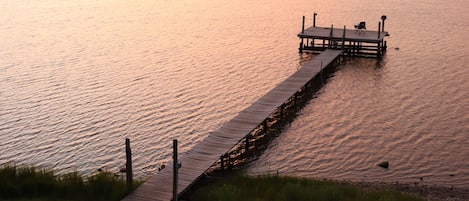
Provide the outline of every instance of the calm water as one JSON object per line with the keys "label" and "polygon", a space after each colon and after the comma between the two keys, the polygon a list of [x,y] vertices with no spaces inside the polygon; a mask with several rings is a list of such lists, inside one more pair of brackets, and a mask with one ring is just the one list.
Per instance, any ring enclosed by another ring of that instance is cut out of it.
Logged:
{"label": "calm water", "polygon": [[[359,21],[367,20],[369,29],[375,29],[382,13],[387,15],[386,29],[392,34],[388,41],[389,50],[382,63],[372,59],[355,59],[344,65],[314,99],[302,110],[300,115],[257,161],[249,165],[246,171],[253,174],[274,171],[289,175],[358,180],[400,181],[413,182],[424,176],[425,183],[469,187],[469,82],[468,56],[469,44],[466,35],[469,31],[469,3],[465,0],[434,1],[374,0],[294,1],[267,0],[253,1],[225,1],[183,0],[175,2],[160,0],[132,2],[123,0],[77,1],[18,1],[6,0],[0,2],[0,145],[0,164],[26,164],[52,168],[60,172],[78,171],[90,175],[101,167],[115,172],[125,163],[124,138],[132,140],[134,170],[139,178],[153,174],[160,165],[171,160],[171,140],[177,137],[183,153],[298,69],[310,56],[297,54],[299,40],[295,36],[301,28],[301,16],[307,15],[309,25],[313,11],[318,12],[318,26],[351,26]],[[390,162],[390,170],[377,168],[376,164],[385,160]]]}

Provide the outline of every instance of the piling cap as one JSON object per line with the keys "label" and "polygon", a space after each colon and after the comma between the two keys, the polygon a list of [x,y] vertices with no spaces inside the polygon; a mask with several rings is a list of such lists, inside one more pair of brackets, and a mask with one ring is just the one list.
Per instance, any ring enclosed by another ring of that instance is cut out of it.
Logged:
{"label": "piling cap", "polygon": [[382,15],[381,18],[382,20],[386,20],[387,16],[386,18],[386,15]]}

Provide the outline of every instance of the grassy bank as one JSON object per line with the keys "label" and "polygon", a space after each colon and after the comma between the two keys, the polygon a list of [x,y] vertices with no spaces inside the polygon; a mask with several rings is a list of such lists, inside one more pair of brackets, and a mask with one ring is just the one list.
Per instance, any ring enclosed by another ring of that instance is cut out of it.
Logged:
{"label": "grassy bank", "polygon": [[0,200],[30,200],[34,201],[49,200],[88,200],[105,201],[120,200],[127,193],[125,181],[121,178],[109,172],[101,172],[95,175],[85,178],[75,172],[62,175],[56,175],[52,170],[37,169],[33,167],[25,167],[5,166],[0,169]]}
{"label": "grassy bank", "polygon": [[273,176],[250,177],[248,176],[238,175],[228,177],[202,186],[189,195],[187,199],[193,201],[204,201],[208,200],[215,201],[236,201],[240,200],[247,201],[322,201],[416,201],[422,199],[403,194],[399,192],[388,191],[374,192],[370,192],[358,189],[352,186],[329,181],[322,181],[289,177]]}

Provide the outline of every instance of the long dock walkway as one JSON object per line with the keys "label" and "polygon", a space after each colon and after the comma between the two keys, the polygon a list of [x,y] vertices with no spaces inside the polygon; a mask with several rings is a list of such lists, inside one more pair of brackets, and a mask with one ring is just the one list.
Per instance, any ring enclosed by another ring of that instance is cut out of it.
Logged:
{"label": "long dock walkway", "polygon": [[[306,87],[311,84],[311,82],[324,68],[337,63],[339,57],[343,52],[340,50],[334,50],[328,49],[318,55],[312,60],[305,64],[296,72],[251,105],[239,113],[236,117],[225,123],[217,130],[209,134],[204,140],[197,144],[190,150],[180,157],[181,166],[179,170],[178,183],[178,195],[182,194],[186,191],[208,171],[211,167],[220,163],[223,168],[223,157],[235,147],[244,142],[249,142],[249,138],[253,130],[266,125],[269,117],[278,110],[282,111],[284,104],[293,98],[296,100],[297,93],[300,91],[306,91]],[[150,178],[137,189],[133,192],[123,199],[123,201],[145,201],[149,200],[164,201],[169,201],[172,199],[173,175],[173,168],[171,164]]]}

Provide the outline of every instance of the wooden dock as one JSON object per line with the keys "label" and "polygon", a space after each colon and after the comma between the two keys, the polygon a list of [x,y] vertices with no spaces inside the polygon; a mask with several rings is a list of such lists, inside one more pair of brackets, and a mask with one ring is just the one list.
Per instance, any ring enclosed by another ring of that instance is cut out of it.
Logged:
{"label": "wooden dock", "polygon": [[[211,133],[203,140],[186,153],[180,157],[181,168],[178,171],[178,195],[181,195],[209,171],[215,168],[224,169],[232,168],[237,163],[248,158],[252,155],[250,151],[255,149],[261,145],[260,141],[269,133],[269,129],[274,127],[285,118],[297,110],[300,103],[306,103],[306,94],[310,94],[311,88],[315,88],[315,80],[322,79],[322,74],[323,70],[340,63],[340,56],[344,51],[338,50],[327,49],[317,56],[312,60],[305,64],[296,72],[251,105],[239,113],[236,117],[225,123],[217,130]],[[164,201],[168,201],[172,200],[173,194],[173,164],[168,166],[150,178],[137,189],[122,200],[125,201],[145,201],[149,200]]]}
{"label": "wooden dock", "polygon": [[300,52],[307,51],[315,53],[319,53],[327,49],[340,49],[345,51],[349,56],[370,57],[375,57],[380,58],[386,52],[387,46],[385,39],[386,36],[389,36],[389,33],[384,31],[384,25],[386,18],[385,14],[381,18],[382,22],[378,22],[378,30],[376,31],[364,29],[346,29],[346,27],[340,28],[334,28],[334,26],[328,27],[316,27],[316,15],[315,13],[313,21],[313,26],[305,29],[304,25],[305,23],[305,17],[303,17],[302,31],[297,35],[301,40],[299,50]]}

